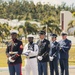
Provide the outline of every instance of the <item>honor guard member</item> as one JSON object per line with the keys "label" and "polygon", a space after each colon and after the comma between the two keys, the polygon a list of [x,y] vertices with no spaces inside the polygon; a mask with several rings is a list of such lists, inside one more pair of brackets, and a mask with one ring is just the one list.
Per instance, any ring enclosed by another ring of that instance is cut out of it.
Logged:
{"label": "honor guard member", "polygon": [[[61,75],[69,75],[69,74],[68,67],[69,69],[68,64],[69,52],[69,51],[71,47],[71,41],[67,39],[67,33],[66,32],[62,32],[61,36],[62,34],[62,40],[59,41],[60,45],[60,65],[61,71]],[[65,70],[65,74],[64,72]]]}
{"label": "honor guard member", "polygon": [[59,47],[60,47],[58,42],[56,41],[57,35],[56,34],[52,34],[51,36],[50,49],[49,55],[50,63],[49,61],[50,69],[50,75],[54,75],[54,71],[55,71],[55,75],[59,75],[58,70],[58,57]]}
{"label": "honor guard member", "polygon": [[50,42],[46,39],[45,38],[45,31],[40,31],[39,34],[40,39],[39,39],[37,43],[39,47],[38,58],[38,70],[39,74],[37,75],[48,75],[47,72],[47,62],[49,62],[49,54],[50,46]]}
{"label": "honor guard member", "polygon": [[23,52],[23,53],[25,56],[26,57],[25,62],[25,75],[31,75],[31,71],[32,73],[32,75],[38,75],[38,70],[37,61],[38,49],[39,49],[37,44],[36,44],[33,42],[34,38],[35,37],[31,34],[30,34],[26,37],[28,38],[28,42],[25,46]]}
{"label": "honor guard member", "polygon": [[[21,66],[22,61],[21,56],[23,50],[23,46],[22,42],[17,39],[17,37],[18,31],[16,30],[11,30],[10,32],[12,40],[8,43],[6,51],[6,53],[8,60],[8,66],[10,75],[18,75],[22,75]],[[17,74],[15,74],[15,73],[16,73]]]}

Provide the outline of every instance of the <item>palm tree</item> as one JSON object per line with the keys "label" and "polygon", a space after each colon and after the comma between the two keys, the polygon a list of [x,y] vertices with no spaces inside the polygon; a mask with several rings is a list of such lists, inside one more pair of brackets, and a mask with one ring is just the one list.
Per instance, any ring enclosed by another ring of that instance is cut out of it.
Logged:
{"label": "palm tree", "polygon": [[73,21],[70,21],[68,25],[68,29],[66,30],[68,30],[73,27]]}
{"label": "palm tree", "polygon": [[22,25],[21,24],[18,28],[20,32],[20,29],[24,30],[23,31],[22,36],[23,34],[25,38],[25,42],[26,42],[26,38],[28,34],[36,34],[38,32],[37,29],[37,25],[36,24],[32,24],[28,22],[27,23],[26,21],[24,26]]}
{"label": "palm tree", "polygon": [[3,32],[6,34],[4,36],[8,38],[9,34],[10,34],[11,26],[9,26],[9,25],[4,23],[3,26]]}
{"label": "palm tree", "polygon": [[[67,30],[69,35],[71,34],[74,34],[75,35],[75,31],[71,29],[75,27],[75,20],[70,21],[68,25],[68,29]],[[71,32],[71,31],[73,31]],[[71,30],[71,31],[70,31]]]}
{"label": "palm tree", "polygon": [[[47,25],[47,29],[48,31],[47,32],[53,33],[60,34],[61,30],[59,27],[59,25],[55,18],[54,17],[50,17],[42,22],[44,23],[42,24]],[[46,30],[46,26],[45,27],[44,25],[43,30]]]}
{"label": "palm tree", "polygon": [[[7,24],[0,24],[0,40],[2,43],[4,39],[5,40],[9,38],[8,37],[10,33],[9,31],[11,27]],[[8,41],[3,42],[6,43]],[[2,46],[3,48],[3,43]]]}

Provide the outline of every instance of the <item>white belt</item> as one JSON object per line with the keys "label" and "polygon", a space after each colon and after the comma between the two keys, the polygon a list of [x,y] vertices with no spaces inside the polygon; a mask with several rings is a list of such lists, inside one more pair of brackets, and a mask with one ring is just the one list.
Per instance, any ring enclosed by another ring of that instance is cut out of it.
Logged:
{"label": "white belt", "polygon": [[17,54],[19,52],[9,52],[9,54]]}

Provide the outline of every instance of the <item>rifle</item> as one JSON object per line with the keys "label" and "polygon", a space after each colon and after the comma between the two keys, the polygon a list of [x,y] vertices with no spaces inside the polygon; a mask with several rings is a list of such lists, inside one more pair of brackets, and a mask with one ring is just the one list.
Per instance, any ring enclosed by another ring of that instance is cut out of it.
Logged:
{"label": "rifle", "polygon": [[42,57],[49,54],[47,51],[46,52],[42,54]]}

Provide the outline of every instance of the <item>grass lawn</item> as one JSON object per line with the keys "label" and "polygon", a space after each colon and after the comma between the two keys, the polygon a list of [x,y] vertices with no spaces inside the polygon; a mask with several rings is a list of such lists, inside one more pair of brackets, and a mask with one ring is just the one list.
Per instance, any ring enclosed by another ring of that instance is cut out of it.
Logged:
{"label": "grass lawn", "polygon": [[75,47],[72,47],[69,52],[69,64],[71,65],[75,65]]}
{"label": "grass lawn", "polygon": [[[5,52],[6,48],[0,48],[0,67],[7,67],[7,58],[5,54]],[[72,47],[69,53],[69,64],[71,65],[75,65],[75,47]],[[23,61],[22,65],[24,66],[24,56],[22,56]]]}
{"label": "grass lawn", "polygon": [[[7,58],[5,52],[6,48],[0,48],[0,67],[7,67]],[[22,57],[23,61],[22,65],[24,66],[24,59],[25,59],[23,55]]]}

